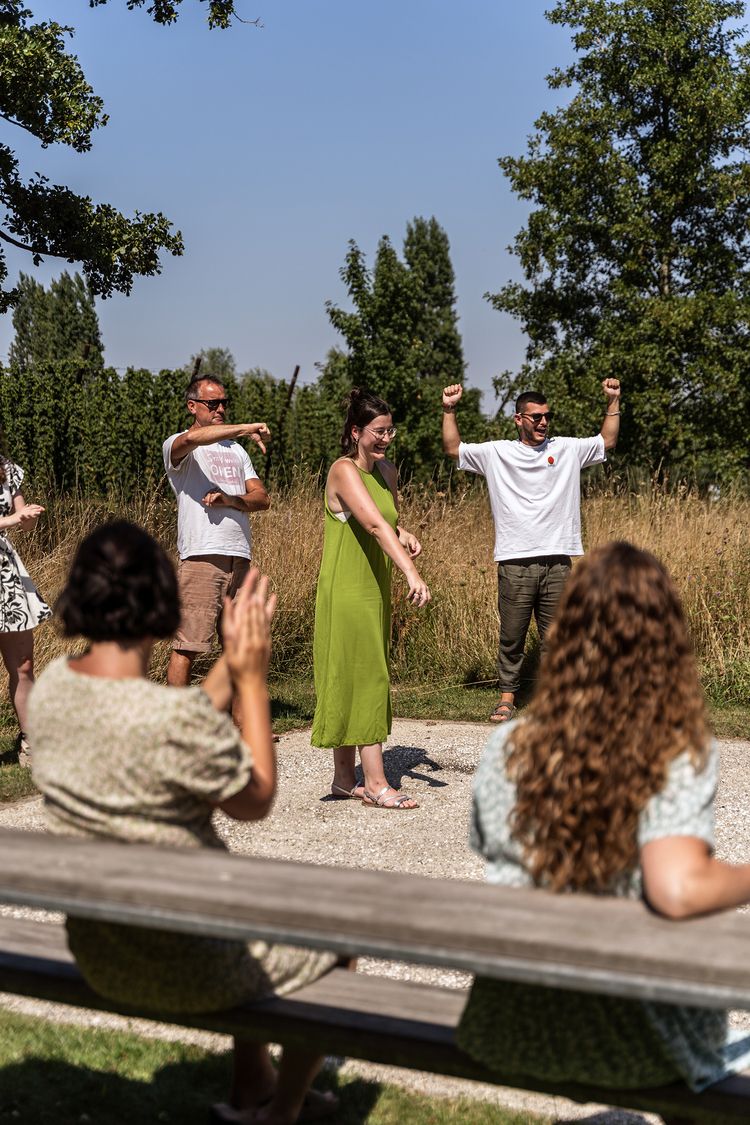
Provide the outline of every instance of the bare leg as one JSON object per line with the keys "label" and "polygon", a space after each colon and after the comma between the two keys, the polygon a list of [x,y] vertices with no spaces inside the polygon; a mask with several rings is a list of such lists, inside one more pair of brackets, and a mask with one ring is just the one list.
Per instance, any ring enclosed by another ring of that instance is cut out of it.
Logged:
{"label": "bare leg", "polygon": [[19,632],[0,633],[0,653],[8,673],[10,698],[18,719],[20,730],[25,733],[27,727],[27,704],[29,693],[34,682],[33,667],[33,630],[24,630]]}
{"label": "bare leg", "polygon": [[232,1083],[230,1091],[230,1104],[232,1108],[240,1110],[253,1109],[273,1096],[277,1083],[277,1075],[269,1054],[267,1046],[245,1040],[234,1039],[234,1048]]}
{"label": "bare leg", "polygon": [[169,686],[187,686],[190,682],[191,671],[193,663],[197,654],[173,650],[171,654],[167,672],[167,682]]}
{"label": "bare leg", "polygon": [[310,1090],[311,1083],[324,1059],[303,1050],[284,1048],[277,1074],[274,1069],[266,1046],[235,1039],[234,1068],[230,1104],[219,1104],[212,1107],[211,1120],[229,1125],[248,1125],[260,1121],[268,1125],[295,1125],[306,1098],[314,1099],[323,1117],[334,1113],[339,1101],[333,1094]]}
{"label": "bare leg", "polygon": [[355,746],[341,746],[334,749],[334,776],[332,785],[339,791],[338,796],[342,795],[341,790],[350,793],[354,789],[356,796],[362,797],[364,793],[364,786],[356,786],[355,766]]}
{"label": "bare leg", "polygon": [[[294,1125],[301,1111],[305,1097],[314,1078],[322,1064],[324,1058],[302,1050],[285,1048],[280,1062],[277,1088],[270,1105],[258,1112],[256,1120],[267,1125]],[[337,1103],[333,1095],[316,1094],[317,1098],[330,1100],[332,1113]]]}
{"label": "bare leg", "polygon": [[[365,787],[368,793],[374,796],[380,793],[384,788],[390,788],[387,779],[385,778],[382,753],[382,743],[378,743],[359,747],[361,761],[363,769]],[[419,807],[417,802],[410,798],[401,804],[402,808],[410,809]],[[391,789],[391,794],[397,794],[396,790]],[[389,801],[389,794],[385,794],[386,800]]]}

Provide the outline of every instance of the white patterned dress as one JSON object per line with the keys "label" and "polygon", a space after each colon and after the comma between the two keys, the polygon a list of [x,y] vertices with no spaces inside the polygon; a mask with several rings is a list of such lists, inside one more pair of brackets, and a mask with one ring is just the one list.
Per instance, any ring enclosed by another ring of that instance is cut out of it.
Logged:
{"label": "white patterned dress", "polygon": [[[17,553],[4,533],[0,529],[0,633],[19,632],[32,629],[51,616],[51,609],[41,598]],[[6,479],[0,486],[0,516],[4,517],[13,514],[13,499],[18,493],[24,477],[23,470],[17,465],[5,459],[4,466]]]}

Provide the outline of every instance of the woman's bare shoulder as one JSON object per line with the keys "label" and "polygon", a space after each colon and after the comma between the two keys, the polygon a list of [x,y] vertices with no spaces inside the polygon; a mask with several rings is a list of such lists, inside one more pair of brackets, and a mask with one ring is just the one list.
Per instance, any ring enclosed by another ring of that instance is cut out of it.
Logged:
{"label": "woman's bare shoulder", "polygon": [[383,459],[378,465],[381,473],[384,478],[389,485],[394,485],[397,483],[398,471],[396,465],[387,459]]}

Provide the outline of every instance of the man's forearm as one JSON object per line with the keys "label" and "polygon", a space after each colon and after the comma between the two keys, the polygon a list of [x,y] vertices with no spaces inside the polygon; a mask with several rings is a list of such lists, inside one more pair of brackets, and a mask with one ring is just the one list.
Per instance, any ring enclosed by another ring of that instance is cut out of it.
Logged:
{"label": "man's forearm", "polygon": [[611,400],[607,403],[604,420],[600,431],[604,441],[605,450],[609,451],[613,450],[616,446],[619,434],[620,422],[620,399]]}
{"label": "man's forearm", "polygon": [[267,494],[249,493],[241,495],[236,495],[228,494],[227,506],[232,507],[240,511],[247,512],[264,511],[270,509],[270,499]]}
{"label": "man's forearm", "polygon": [[248,424],[223,424],[197,427],[192,428],[180,436],[188,447],[195,447],[212,444],[224,440],[235,440],[249,436],[248,429]]}
{"label": "man's forearm", "polygon": [[444,453],[456,460],[458,460],[461,439],[456,417],[455,407],[447,407],[443,406],[442,431],[442,440]]}

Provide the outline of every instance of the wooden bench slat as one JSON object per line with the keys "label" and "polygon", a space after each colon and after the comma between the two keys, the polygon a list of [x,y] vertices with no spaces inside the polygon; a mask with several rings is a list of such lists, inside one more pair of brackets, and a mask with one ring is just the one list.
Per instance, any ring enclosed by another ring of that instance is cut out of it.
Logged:
{"label": "wooden bench slat", "polygon": [[[617,995],[713,1007],[750,1008],[749,918],[732,915],[675,923],[653,916],[641,903],[588,896],[553,895],[470,882],[436,880],[412,875],[322,867],[233,855],[217,850],[180,851],[2,830],[0,836],[3,862],[0,874],[0,901],[19,903],[130,924],[242,939],[259,938],[331,949],[347,955],[362,954],[473,971],[502,978]],[[398,902],[398,910],[383,912],[381,903]]]}
{"label": "wooden bench slat", "polygon": [[[309,1047],[312,1035],[317,1049],[332,1056],[345,1056],[566,1097],[579,1102],[594,1102],[662,1113],[688,1113],[697,1121],[747,1121],[750,1095],[750,1078],[735,1079],[735,1092],[708,1092],[698,1098],[679,1084],[658,1090],[622,1091],[569,1084],[553,1084],[518,1075],[489,1073],[456,1048],[453,1035],[465,1001],[464,992],[338,970],[291,996],[225,1012],[202,1015],[160,1015],[132,1010],[126,1014],[266,1041]],[[0,990],[102,1011],[124,1011],[92,993],[82,980],[67,949],[63,925],[0,917]]]}

